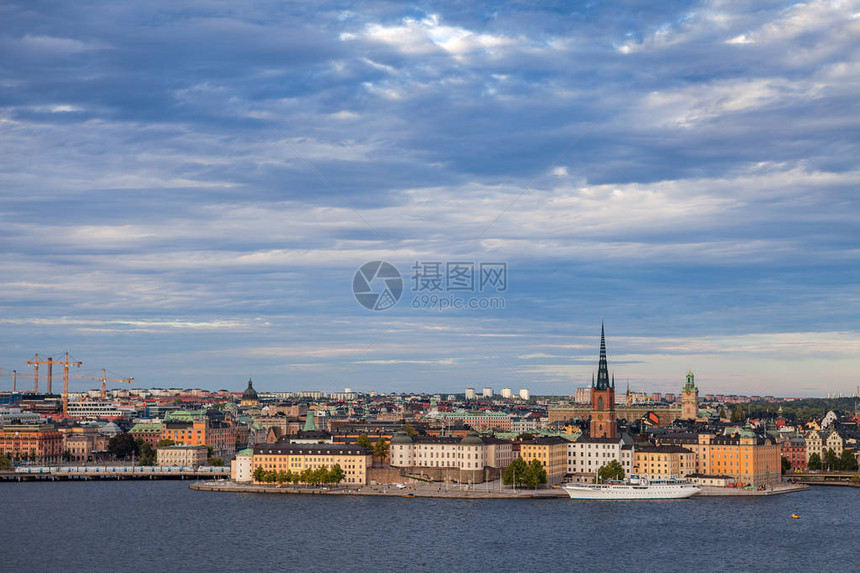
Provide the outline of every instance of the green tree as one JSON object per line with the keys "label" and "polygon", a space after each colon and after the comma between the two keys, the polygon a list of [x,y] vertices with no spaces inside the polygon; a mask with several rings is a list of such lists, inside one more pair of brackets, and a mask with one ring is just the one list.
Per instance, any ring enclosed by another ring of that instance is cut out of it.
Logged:
{"label": "green tree", "polygon": [[373,455],[379,458],[381,463],[387,456],[389,452],[390,448],[388,442],[381,436],[377,441],[373,447]]}
{"label": "green tree", "polygon": [[818,453],[814,453],[810,455],[808,462],[808,469],[814,471],[820,470],[822,467],[822,463],[820,455]]}
{"label": "green tree", "polygon": [[149,443],[140,438],[135,441],[140,457],[139,464],[143,466],[151,466],[155,465],[157,457],[156,452]]}
{"label": "green tree", "polygon": [[840,461],[834,450],[830,447],[825,454],[823,462],[824,469],[829,470],[836,470],[840,469]]}
{"label": "green tree", "polygon": [[158,448],[171,446],[176,445],[176,441],[169,439],[160,439],[157,443]]}
{"label": "green tree", "polygon": [[346,475],[342,468],[339,464],[335,464],[330,471],[330,483],[338,484],[345,479]]}
{"label": "green tree", "polygon": [[373,445],[367,434],[363,433],[358,436],[356,443],[357,445],[365,448],[372,449]]}
{"label": "green tree", "polygon": [[513,485],[514,487],[518,487],[524,483],[525,475],[528,470],[528,465],[520,455],[514,460],[512,461],[503,473],[502,479],[504,485]]}
{"label": "green tree", "polygon": [[115,459],[125,459],[138,454],[137,446],[133,437],[128,433],[122,433],[111,438],[108,444],[108,451]]}
{"label": "green tree", "polygon": [[254,481],[258,482],[262,482],[265,472],[264,468],[261,466],[257,466],[252,474],[253,476]]}
{"label": "green tree", "polygon": [[409,425],[408,423],[403,426],[403,430],[410,438],[415,436],[418,435],[418,431],[410,424]]}
{"label": "green tree", "polygon": [[207,458],[207,463],[209,466],[220,467],[224,465],[224,460],[222,459],[224,458],[211,456]]}
{"label": "green tree", "polygon": [[744,420],[745,416],[742,407],[739,405],[735,405],[732,410],[732,413],[730,418],[731,422],[739,422]]}
{"label": "green tree", "polygon": [[598,469],[597,478],[598,483],[602,483],[608,480],[622,480],[625,476],[625,472],[622,465],[616,460],[612,460],[612,461]]}
{"label": "green tree", "polygon": [[539,459],[534,458],[527,466],[523,481],[523,485],[534,488],[547,482],[547,473]]}
{"label": "green tree", "polygon": [[521,441],[530,441],[534,439],[536,439],[535,438],[534,434],[526,432],[519,434],[516,438],[516,440]]}
{"label": "green tree", "polygon": [[12,465],[11,460],[6,454],[0,453],[0,470],[7,471],[12,469]]}
{"label": "green tree", "polygon": [[727,414],[724,408],[721,407],[719,413],[719,418],[721,419],[725,419],[727,418]]}
{"label": "green tree", "polygon": [[853,451],[846,448],[843,451],[841,455],[840,460],[841,469],[848,471],[858,471],[858,462],[856,457]]}
{"label": "green tree", "polygon": [[786,458],[785,457],[781,457],[781,469],[783,474],[790,470],[791,469],[791,465],[790,461]]}
{"label": "green tree", "polygon": [[300,483],[311,483],[313,478],[313,472],[310,468],[306,468],[301,471],[300,476]]}

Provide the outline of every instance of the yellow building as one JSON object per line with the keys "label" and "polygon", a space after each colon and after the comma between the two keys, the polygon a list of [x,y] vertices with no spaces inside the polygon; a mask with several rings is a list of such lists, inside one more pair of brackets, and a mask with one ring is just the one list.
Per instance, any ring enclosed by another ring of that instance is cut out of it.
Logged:
{"label": "yellow building", "polygon": [[692,451],[680,446],[640,446],[634,450],[634,473],[650,479],[686,478],[686,476],[696,473],[696,454]]}
{"label": "yellow building", "polygon": [[657,439],[657,445],[672,445],[681,446],[694,452],[696,459],[696,474],[716,476],[720,475],[731,476],[736,483],[758,487],[778,484],[781,480],[781,456],[780,445],[772,438],[758,436],[748,431],[732,436],[716,436],[712,434],[669,434],[661,436]]}
{"label": "yellow building", "polygon": [[540,437],[520,445],[520,455],[526,463],[530,463],[532,459],[538,459],[546,470],[548,484],[560,484],[567,471],[567,462],[568,440],[558,437]]}
{"label": "yellow building", "polygon": [[265,470],[281,471],[299,473],[306,469],[315,470],[321,467],[332,468],[336,465],[340,466],[346,476],[342,483],[357,485],[367,484],[367,471],[373,461],[370,451],[360,446],[337,444],[290,444],[283,441],[271,444],[262,444],[254,447],[252,461],[252,472],[261,467]]}

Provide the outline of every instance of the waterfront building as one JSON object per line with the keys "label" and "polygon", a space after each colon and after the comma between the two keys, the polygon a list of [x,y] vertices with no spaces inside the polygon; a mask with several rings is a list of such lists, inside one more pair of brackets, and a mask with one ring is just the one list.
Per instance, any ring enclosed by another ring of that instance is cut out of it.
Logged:
{"label": "waterfront building", "polygon": [[806,440],[801,436],[787,436],[783,438],[781,446],[781,455],[789,461],[792,470],[800,470],[804,471],[807,469]]}
{"label": "waterfront building", "polygon": [[200,446],[188,445],[176,445],[172,446],[161,447],[157,449],[157,466],[197,467],[202,465],[206,465],[208,457],[208,448],[204,445]]}
{"label": "waterfront building", "polygon": [[679,446],[641,446],[635,450],[634,459],[633,473],[652,479],[686,478],[687,476],[695,473],[695,452]]}
{"label": "waterfront building", "polygon": [[633,473],[634,463],[634,447],[632,438],[627,434],[613,438],[599,438],[583,437],[567,444],[567,473],[582,476],[588,476],[590,482],[599,468],[609,463],[613,460],[617,460],[623,467],[627,475]]}
{"label": "waterfront building", "polygon": [[321,467],[331,468],[339,464],[346,476],[343,483],[353,485],[365,485],[367,481],[367,471],[373,461],[370,451],[360,446],[340,444],[323,444],[309,445],[280,442],[273,444],[262,444],[254,447],[251,474],[259,467],[269,470],[299,473],[306,469],[315,470]]}
{"label": "waterfront building", "polygon": [[547,473],[547,483],[551,485],[561,483],[567,471],[568,447],[569,441],[560,437],[540,437],[519,444],[521,457],[529,464],[534,458],[540,461]]}
{"label": "waterfront building", "polygon": [[698,389],[695,385],[694,374],[689,370],[686,376],[686,382],[682,390],[681,397],[681,408],[680,419],[695,420],[698,416]]}
{"label": "waterfront building", "polygon": [[771,436],[743,435],[739,434],[734,436],[715,436],[711,441],[709,450],[711,471],[716,474],[732,476],[741,484],[757,487],[779,484],[781,480],[781,462],[780,447]]}
{"label": "waterfront building", "polygon": [[27,460],[46,465],[57,464],[62,461],[63,443],[63,436],[53,425],[45,424],[9,424],[0,429],[0,453],[4,454],[12,460]]}
{"label": "waterfront building", "polygon": [[253,481],[253,449],[245,449],[237,452],[235,459],[231,461],[231,479],[238,483],[249,483]]}
{"label": "waterfront building", "polygon": [[244,407],[251,408],[259,406],[259,400],[257,392],[253,389],[252,381],[249,377],[248,386],[243,393],[239,406]]}
{"label": "waterfront building", "polygon": [[[461,482],[482,482],[485,478],[484,471],[486,467],[500,467],[490,466],[490,462],[497,464],[504,461],[504,450],[497,439],[491,447],[475,431],[469,431],[465,437],[419,436],[410,437],[404,432],[398,432],[391,440],[390,463],[392,467],[408,468],[429,475],[434,479],[455,479]],[[494,459],[490,459],[490,453]]]}
{"label": "waterfront building", "polygon": [[597,379],[592,381],[590,436],[594,438],[615,438],[617,434],[617,425],[615,415],[615,388],[614,375],[610,381],[607,358],[603,323],[601,329],[600,352]]}

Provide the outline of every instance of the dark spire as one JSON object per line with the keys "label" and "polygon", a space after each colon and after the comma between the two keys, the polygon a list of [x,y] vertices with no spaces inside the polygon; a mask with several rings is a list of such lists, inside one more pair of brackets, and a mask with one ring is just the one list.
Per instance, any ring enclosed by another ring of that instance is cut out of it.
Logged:
{"label": "dark spire", "polygon": [[599,390],[604,390],[610,388],[610,383],[606,353],[605,336],[603,323],[601,323],[601,332],[600,351],[598,371],[596,384],[594,387]]}

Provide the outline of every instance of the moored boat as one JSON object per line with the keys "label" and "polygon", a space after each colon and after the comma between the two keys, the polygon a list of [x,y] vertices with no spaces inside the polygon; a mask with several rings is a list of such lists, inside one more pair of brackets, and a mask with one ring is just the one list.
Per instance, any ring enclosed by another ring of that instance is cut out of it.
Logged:
{"label": "moored boat", "polygon": [[593,500],[637,500],[660,499],[679,499],[688,498],[701,491],[699,486],[681,479],[664,479],[650,480],[633,474],[628,480],[594,484],[567,483],[563,488],[572,499]]}

